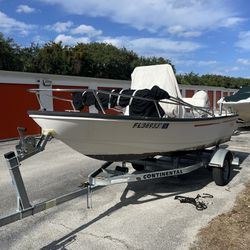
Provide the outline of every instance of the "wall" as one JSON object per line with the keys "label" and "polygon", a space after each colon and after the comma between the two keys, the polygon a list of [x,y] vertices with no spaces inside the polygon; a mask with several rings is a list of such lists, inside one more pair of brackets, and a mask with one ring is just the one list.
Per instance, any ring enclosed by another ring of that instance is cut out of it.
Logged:
{"label": "wall", "polygon": [[38,87],[34,84],[0,84],[0,103],[1,101],[0,110],[1,117],[0,128],[0,139],[6,139],[16,137],[18,136],[17,127],[23,127],[28,128],[27,133],[33,134],[37,134],[41,131],[34,121],[29,118],[27,114],[27,110],[35,110],[39,109],[39,105],[37,101],[36,96],[32,94],[27,91],[28,89]]}

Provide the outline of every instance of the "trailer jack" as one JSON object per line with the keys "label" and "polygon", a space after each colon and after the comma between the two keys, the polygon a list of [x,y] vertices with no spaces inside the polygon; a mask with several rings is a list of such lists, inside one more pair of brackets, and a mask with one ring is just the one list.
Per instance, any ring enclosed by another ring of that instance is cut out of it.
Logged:
{"label": "trailer jack", "polygon": [[53,199],[33,205],[31,203],[29,199],[21,173],[20,168],[21,164],[20,162],[44,150],[47,142],[53,138],[51,133],[44,134],[39,138],[32,136],[24,136],[25,128],[17,128],[20,136],[20,140],[16,147],[16,154],[13,150],[5,154],[4,154],[11,177],[13,186],[15,187],[17,200],[17,207],[16,212],[1,218],[0,219],[0,227],[14,222],[22,219],[29,216],[45,210],[60,204],[73,199],[87,192],[85,189],[80,189]]}

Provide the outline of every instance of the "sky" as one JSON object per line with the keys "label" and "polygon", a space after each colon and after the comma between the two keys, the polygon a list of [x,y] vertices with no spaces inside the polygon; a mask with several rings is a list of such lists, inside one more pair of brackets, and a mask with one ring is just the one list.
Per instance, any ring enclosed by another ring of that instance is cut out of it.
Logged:
{"label": "sky", "polygon": [[0,31],[7,37],[13,38],[15,42],[24,47],[29,46],[33,42],[41,44],[51,41],[57,42],[61,41],[65,45],[74,45],[81,42],[85,43],[92,42],[105,42],[110,43],[120,48],[124,47],[135,52],[141,56],[154,56],[169,59],[174,64],[178,74],[194,72],[200,75],[207,74],[215,74],[228,76],[250,78],[250,0],[139,0],[135,1],[129,0],[0,0]]}

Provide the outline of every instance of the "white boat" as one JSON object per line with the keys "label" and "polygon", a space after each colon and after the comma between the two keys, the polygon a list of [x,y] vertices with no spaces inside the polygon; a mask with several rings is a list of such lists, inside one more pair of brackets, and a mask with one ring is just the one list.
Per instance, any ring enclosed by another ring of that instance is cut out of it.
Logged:
{"label": "white boat", "polygon": [[250,87],[248,86],[246,86],[241,88],[233,95],[225,97],[218,101],[219,104],[223,106],[221,107],[224,108],[232,112],[234,112],[238,114],[240,119],[244,122],[249,124],[250,120]]}
{"label": "white boat", "polygon": [[218,145],[229,140],[235,128],[235,123],[238,116],[230,116],[186,119],[182,118],[162,118],[155,119],[141,118],[131,118],[128,116],[118,116],[72,112],[33,111],[28,113],[33,120],[46,132],[50,131],[56,137],[75,150],[85,155],[98,159],[111,161],[139,159],[157,155],[163,155],[166,153],[177,151],[203,149],[211,146]]}
{"label": "white boat", "polygon": [[[158,101],[165,113],[164,117],[150,117],[123,115],[113,115],[105,114],[105,109],[103,114],[97,113],[71,112],[67,111],[63,112],[49,111],[29,111],[29,115],[42,129],[44,133],[49,133],[77,151],[92,158],[110,161],[121,161],[146,158],[178,151],[198,150],[217,145],[228,141],[236,128],[237,115],[226,115],[216,116],[204,107],[196,107],[182,100],[178,86],[174,74],[170,65],[156,65],[136,68],[132,75],[132,89],[150,88],[154,84],[168,91],[171,97],[169,99]],[[89,92],[92,91],[101,107],[102,106],[97,96],[97,92],[106,93],[105,91],[89,90],[85,90]],[[146,99],[136,96],[129,96],[134,99]],[[118,98],[122,96],[127,97],[121,93],[117,93]],[[152,102],[157,106],[155,100],[147,100]]]}

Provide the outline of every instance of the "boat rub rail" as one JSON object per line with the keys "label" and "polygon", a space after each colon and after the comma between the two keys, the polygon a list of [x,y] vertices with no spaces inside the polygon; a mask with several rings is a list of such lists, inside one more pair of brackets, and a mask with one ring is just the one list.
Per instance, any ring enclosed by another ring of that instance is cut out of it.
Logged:
{"label": "boat rub rail", "polygon": [[[99,119],[116,120],[143,121],[147,121],[152,122],[156,121],[165,122],[169,122],[173,121],[176,122],[180,122],[187,121],[185,122],[202,121],[215,121],[219,120],[228,119],[228,116],[222,116],[206,117],[196,118],[198,117],[192,118],[173,118],[169,117],[165,118],[157,118],[137,116],[135,117],[121,115],[101,114],[95,113],[73,112],[65,112],[45,111],[28,111],[28,114],[33,116],[37,115],[47,117],[51,116],[53,117],[57,116],[77,118],[88,118]],[[234,120],[238,118],[238,115],[231,115],[229,116],[233,118],[232,119],[225,121],[227,122],[236,121]]]}

